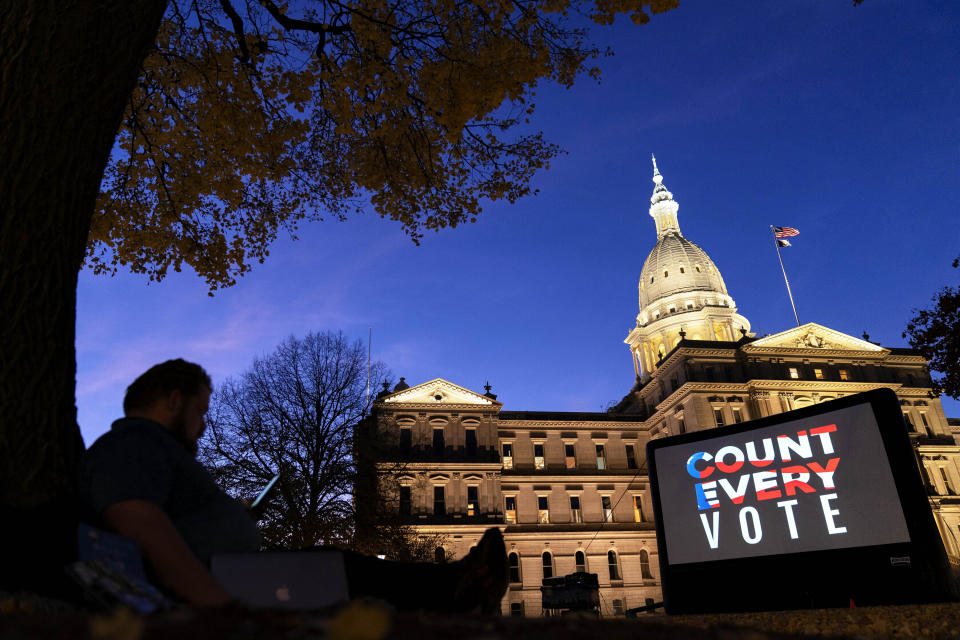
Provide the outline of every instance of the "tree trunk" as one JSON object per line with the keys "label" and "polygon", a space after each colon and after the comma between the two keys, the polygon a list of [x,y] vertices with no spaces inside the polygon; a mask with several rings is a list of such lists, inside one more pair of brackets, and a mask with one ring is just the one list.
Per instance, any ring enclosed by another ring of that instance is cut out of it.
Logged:
{"label": "tree trunk", "polygon": [[71,517],[77,464],[83,448],[75,411],[75,347],[76,287],[99,186],[126,105],[149,47],[154,43],[167,0],[5,0],[0,3],[0,349],[0,567],[0,582],[24,585],[23,575],[36,574],[41,557],[50,563],[63,552],[62,541],[75,537]]}

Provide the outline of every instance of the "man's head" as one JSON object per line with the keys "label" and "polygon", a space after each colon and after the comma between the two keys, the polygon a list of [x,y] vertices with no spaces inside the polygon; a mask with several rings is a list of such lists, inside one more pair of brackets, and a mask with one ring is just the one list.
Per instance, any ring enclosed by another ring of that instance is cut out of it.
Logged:
{"label": "man's head", "polygon": [[212,385],[209,375],[198,365],[179,358],[155,365],[140,376],[127,388],[123,403],[124,412],[127,417],[140,417],[152,419],[169,429],[178,440],[193,453],[197,453],[197,443],[206,428],[204,417],[208,409]]}

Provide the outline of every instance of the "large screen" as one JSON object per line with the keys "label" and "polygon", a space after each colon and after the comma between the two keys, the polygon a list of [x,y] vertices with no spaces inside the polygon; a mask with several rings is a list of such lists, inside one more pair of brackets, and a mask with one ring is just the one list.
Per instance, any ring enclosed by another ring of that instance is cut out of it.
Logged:
{"label": "large screen", "polygon": [[742,432],[673,445],[659,442],[655,452],[656,482],[669,565],[911,542],[882,437],[869,402]]}

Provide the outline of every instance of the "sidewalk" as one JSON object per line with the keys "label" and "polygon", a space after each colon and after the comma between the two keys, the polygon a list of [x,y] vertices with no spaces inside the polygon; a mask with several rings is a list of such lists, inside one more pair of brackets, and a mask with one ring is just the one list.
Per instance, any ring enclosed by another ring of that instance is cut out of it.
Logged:
{"label": "sidewalk", "polygon": [[333,640],[525,640],[544,638],[551,640],[681,640],[780,640],[808,638],[960,638],[960,604],[931,605],[671,617],[655,614],[632,620],[597,620],[578,618],[515,618],[413,614],[396,615],[377,606],[358,605],[336,617],[314,614],[261,611],[188,610],[143,618],[122,610],[107,616],[93,616],[76,613],[58,613],[0,610],[0,638],[18,640],[89,638],[93,640],[183,640],[195,638],[206,640],[300,640],[308,638],[329,638]]}

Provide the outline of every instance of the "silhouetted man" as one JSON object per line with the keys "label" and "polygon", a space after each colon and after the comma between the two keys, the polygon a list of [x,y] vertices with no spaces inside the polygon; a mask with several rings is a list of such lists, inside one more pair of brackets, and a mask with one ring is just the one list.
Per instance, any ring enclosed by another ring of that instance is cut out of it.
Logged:
{"label": "silhouetted man", "polygon": [[[80,490],[88,515],[101,525],[138,542],[158,584],[190,604],[215,606],[227,603],[231,598],[209,571],[210,560],[215,554],[253,552],[260,548],[260,536],[254,520],[244,505],[221,490],[196,458],[199,438],[203,435],[212,387],[209,376],[199,365],[176,359],[153,366],[128,387],[123,404],[125,415],[91,446],[82,460]],[[396,563],[342,551],[351,598],[364,595],[384,599],[401,609],[469,610],[477,607],[486,612],[495,611],[506,588],[506,556],[502,536],[498,529],[490,529],[465,560],[447,565]]]}

